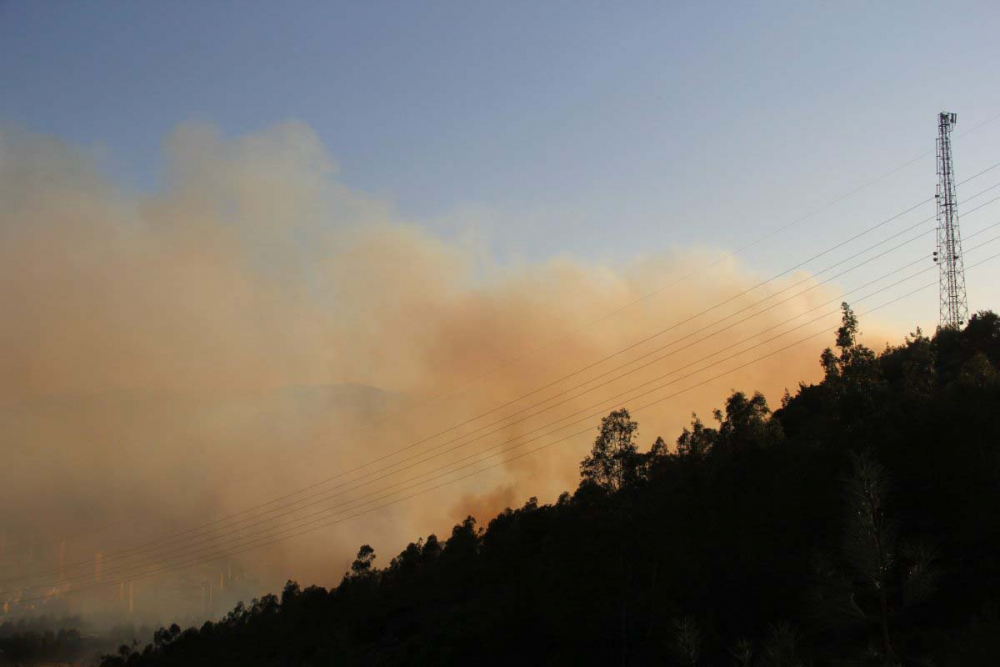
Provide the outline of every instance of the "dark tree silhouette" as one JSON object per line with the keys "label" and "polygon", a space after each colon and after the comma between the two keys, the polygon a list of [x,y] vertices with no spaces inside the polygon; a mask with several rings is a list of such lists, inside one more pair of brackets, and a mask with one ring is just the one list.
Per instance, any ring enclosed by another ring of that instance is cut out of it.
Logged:
{"label": "dark tree silhouette", "polygon": [[[375,553],[365,544],[339,585],[330,590],[288,582],[280,596],[265,595],[200,628],[159,630],[147,647],[129,647],[103,658],[103,667],[188,665],[623,664],[790,667],[834,665],[992,665],[1000,648],[1000,432],[1000,317],[978,312],[964,329],[942,328],[929,337],[919,332],[877,354],[859,342],[859,321],[846,303],[834,347],[822,353],[823,381],[789,391],[773,414],[760,393],[733,391],[716,412],[712,428],[695,418],[670,452],[665,438],[656,438],[648,452],[638,450],[638,427],[627,410],[614,411],[602,420],[591,451],[581,465],[580,487],[549,505],[532,498],[493,517],[465,518],[443,543],[433,535],[411,542],[382,570],[375,566]],[[39,656],[48,639],[23,627],[19,641]],[[11,634],[0,624],[0,646],[7,656]]]}
{"label": "dark tree silhouette", "polygon": [[706,427],[696,415],[692,415],[691,429],[684,428],[677,440],[677,454],[681,456],[703,457],[712,449],[718,438],[718,430]]}
{"label": "dark tree silhouette", "polygon": [[376,557],[374,550],[371,546],[365,544],[360,547],[356,559],[352,562],[350,570],[351,577],[358,579],[362,579],[367,578],[372,575],[372,564]]}
{"label": "dark tree silhouette", "polygon": [[638,425],[631,417],[627,409],[622,409],[613,412],[602,419],[599,433],[595,440],[591,454],[581,464],[581,478],[586,483],[591,483],[612,493],[634,485],[639,481],[642,473],[643,458],[638,451],[635,441]]}
{"label": "dark tree silhouette", "polygon": [[[716,409],[713,413],[720,426],[715,437],[715,447],[720,448],[724,451],[736,451],[749,447],[763,447],[777,443],[784,437],[780,423],[769,419],[770,411],[765,398],[760,392],[756,392],[749,398],[742,392],[734,391],[726,401],[725,412]],[[697,421],[693,426],[697,429]]]}

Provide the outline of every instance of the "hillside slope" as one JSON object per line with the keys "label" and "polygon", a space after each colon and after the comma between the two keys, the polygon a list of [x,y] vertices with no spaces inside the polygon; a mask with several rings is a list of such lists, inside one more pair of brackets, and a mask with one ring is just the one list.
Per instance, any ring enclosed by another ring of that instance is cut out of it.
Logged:
{"label": "hillside slope", "polygon": [[432,535],[411,544],[387,564],[365,547],[338,588],[328,590],[289,583],[283,592],[236,608],[220,621],[183,631],[175,626],[157,633],[154,644],[104,658],[102,666],[140,665],[517,664],[815,665],[836,664],[987,664],[1000,650],[1000,446],[1000,318],[980,312],[963,331],[941,330],[931,339],[918,335],[877,354],[856,342],[856,322],[847,307],[835,347],[821,358],[827,376],[820,384],[799,387],[772,415],[762,396],[734,392],[709,426],[697,420],[668,448],[662,440],[643,447],[634,442],[634,423],[624,410],[605,417],[591,456],[582,463],[580,487],[554,504],[507,509],[481,529],[469,518],[442,541]]}

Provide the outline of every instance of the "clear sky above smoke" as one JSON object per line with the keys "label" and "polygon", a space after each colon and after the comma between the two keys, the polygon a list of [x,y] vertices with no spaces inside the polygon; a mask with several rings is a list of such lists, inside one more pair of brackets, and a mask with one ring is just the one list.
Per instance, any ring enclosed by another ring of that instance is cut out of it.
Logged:
{"label": "clear sky above smoke", "polygon": [[[933,148],[936,112],[944,108],[959,112],[958,133],[1000,113],[994,3],[797,3],[632,3],[572,2],[536,3],[190,3],[86,4],[0,3],[0,120],[95,148],[114,177],[143,189],[156,187],[161,170],[160,143],[179,121],[205,119],[236,136],[294,118],[312,127],[340,166],[344,183],[392,200],[404,215],[451,234],[473,222],[499,256],[545,257],[561,251],[604,260],[677,244],[740,245]],[[771,247],[754,250],[755,264],[777,268],[788,257],[900,210],[931,193],[935,179],[932,154],[872,189],[801,224]],[[955,147],[959,178],[997,160],[1000,122]],[[921,316],[933,322],[935,303],[928,298]],[[983,293],[971,282],[974,307]]]}

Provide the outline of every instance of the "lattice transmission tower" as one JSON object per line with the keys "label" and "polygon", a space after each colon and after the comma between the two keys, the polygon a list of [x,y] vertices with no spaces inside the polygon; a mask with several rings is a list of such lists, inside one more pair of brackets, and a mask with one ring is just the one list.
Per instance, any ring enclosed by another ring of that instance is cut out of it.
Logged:
{"label": "lattice transmission tower", "polygon": [[942,112],[939,116],[939,132],[937,140],[937,169],[938,181],[936,198],[937,206],[937,248],[934,254],[935,261],[939,267],[940,326],[960,328],[968,320],[968,309],[961,240],[958,215],[951,141],[951,132],[957,120],[956,113]]}

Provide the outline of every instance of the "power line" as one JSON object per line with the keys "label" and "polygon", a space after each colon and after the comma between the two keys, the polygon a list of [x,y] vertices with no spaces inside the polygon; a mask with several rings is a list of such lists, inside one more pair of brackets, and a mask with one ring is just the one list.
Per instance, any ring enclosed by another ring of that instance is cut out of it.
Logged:
{"label": "power line", "polygon": [[[540,351],[583,330],[613,317],[621,312],[693,277],[797,225],[827,209],[882,181],[892,175],[918,162],[934,152],[926,151],[918,156],[909,160],[844,194],[836,197],[787,224],[772,231],[734,250],[724,254],[715,260],[671,282],[643,295],[619,308],[587,322],[518,356],[504,360],[492,368],[466,382],[434,395],[414,405],[393,413],[379,422],[389,420],[395,417],[428,404],[442,397],[448,397],[490,375],[531,356]],[[970,134],[1000,118],[1000,114],[972,128],[962,135]]]}
{"label": "power line", "polygon": [[[539,427],[527,433],[479,452],[477,452],[456,461],[453,461],[438,468],[421,474],[409,479],[393,484],[389,488],[443,470],[464,460],[480,457],[487,451],[508,444],[533,433],[550,427],[559,422],[580,414],[585,411],[590,410],[610,401],[620,398],[647,385],[651,384],[674,374],[683,369],[688,368],[717,355],[724,350],[739,346],[765,333],[797,319],[802,316],[800,314],[784,322],[766,329],[738,342],[723,348],[704,357],[672,371],[660,377],[646,382],[610,398],[606,398],[595,404],[553,422]],[[834,310],[811,320],[783,333],[756,344],[749,348],[736,353],[698,370],[647,391],[633,397],[627,400],[633,400],[657,391],[682,380],[702,372],[712,367],[746,353],[751,350],[764,345],[770,342],[804,327],[826,317],[837,314],[838,310]],[[810,310],[816,310],[842,298],[848,294],[858,291],[872,284],[879,282],[885,278],[908,268],[912,266],[914,262],[910,263],[875,280],[869,282],[844,294],[837,298],[815,307]],[[362,496],[359,498],[355,498],[344,502],[331,508],[324,509],[294,520],[296,522],[321,514],[327,514],[335,508],[348,504],[356,503],[366,496]],[[328,497],[310,504],[260,522],[256,525],[260,525],[279,518],[302,511],[304,509],[328,501],[332,497]],[[884,287],[873,293],[867,295],[858,300],[859,301],[869,298],[926,272],[934,268],[929,266],[929,268],[890,285]],[[241,532],[249,528],[256,527],[254,525],[234,530],[202,540],[201,543],[209,542],[234,534]],[[183,556],[183,552],[188,550],[191,547],[180,547],[164,554],[158,556],[162,558],[172,557],[176,554]],[[387,478],[402,471],[398,470],[360,485],[363,486]],[[589,415],[581,419],[556,429],[557,431],[593,417],[595,415]],[[436,457],[430,457],[405,468],[404,470],[414,467]],[[129,566],[132,569],[140,569],[149,564],[140,563]],[[974,236],[984,232],[993,227],[1000,225],[1000,223],[996,223],[972,235]],[[255,535],[272,530],[276,527],[272,527],[250,534]],[[533,439],[510,448],[511,449],[523,446],[538,438]],[[333,496],[334,497],[356,490],[356,488],[347,490]],[[385,488],[365,495],[372,495],[384,492]],[[204,551],[208,549],[218,548],[213,546],[203,548],[199,551]],[[472,443],[466,443],[449,451],[452,451]],[[40,585],[28,587],[29,589],[34,588],[43,587]],[[113,572],[115,568],[104,571],[107,573]],[[126,566],[123,564],[116,567],[119,569]],[[83,577],[72,577],[72,581]],[[543,437],[549,434],[543,434],[537,437]],[[997,239],[993,239],[985,243],[989,243]],[[89,574],[83,576],[89,579]],[[243,539],[243,537],[239,537],[235,539]],[[496,432],[505,429],[498,429]],[[355,482],[360,480],[351,480]],[[536,415],[541,413],[535,413]]]}
{"label": "power line", "polygon": [[[410,411],[446,396],[450,392],[457,392],[506,367],[531,356],[539,351],[588,327],[610,318],[628,308],[649,298],[714,266],[799,224],[809,218],[847,199],[930,155],[934,151],[926,151],[921,154],[866,182],[852,190],[829,201],[825,204],[735,250],[730,252],[669,284],[660,287],[614,311],[571,330],[516,357],[504,360],[498,365],[476,377],[443,393],[436,394],[423,401],[400,410],[376,421],[375,425],[382,424]],[[976,125],[959,135],[960,139],[1000,119],[1000,113]],[[127,522],[121,522],[79,532],[72,537],[100,532]],[[960,185],[1000,165],[995,165],[959,184]],[[278,502],[286,497],[282,497],[268,503]],[[216,521],[224,520],[229,517],[224,517]],[[46,544],[56,540],[47,540]]]}
{"label": "power line", "polygon": [[[527,358],[548,347],[591,326],[607,320],[665,290],[675,286],[795,226],[834,205],[841,202],[934,153],[934,151],[926,151],[920,155],[873,179],[845,194],[836,198],[789,223],[764,235],[737,249],[724,254],[715,260],[671,282],[643,295],[619,308],[587,322],[544,343],[533,348],[518,356],[504,360],[492,368],[469,380],[396,412],[378,421],[381,423],[433,402],[440,398],[452,396],[490,375]],[[1000,114],[963,133],[963,137],[1000,118]],[[1000,164],[991,167],[958,184],[960,185],[999,166]],[[932,198],[920,203],[925,204],[931,202]]]}
{"label": "power line", "polygon": [[[494,412],[513,403],[517,402],[537,393],[569,378],[579,374],[582,371],[578,371],[553,382],[538,390],[536,390],[503,405],[499,407],[482,414],[463,423],[452,427],[434,435],[397,450],[386,455],[370,461],[354,469],[346,471],[328,479],[287,495],[281,497],[281,498],[267,502],[236,514],[204,524],[201,526],[178,533],[172,536],[170,536],[141,545],[109,554],[105,554],[104,557],[105,562],[106,562],[115,558],[121,558],[131,553],[135,553],[136,557],[140,553],[151,549],[159,545],[170,544],[175,538],[190,534],[212,526],[223,522],[235,517],[240,516],[275,503],[279,501],[305,492],[313,488],[324,485],[336,479],[340,478],[369,466],[377,462],[384,460],[401,452],[423,443],[429,440],[439,436],[461,426],[469,423]],[[887,241],[897,237],[906,232],[933,218],[933,217],[921,221],[910,227],[881,241],[858,253],[856,253],[850,257],[820,271],[818,275],[838,266],[850,260]],[[805,279],[786,288],[768,296],[762,299],[758,302],[729,315],[693,333],[699,333],[735,315],[745,311],[767,300],[776,296],[809,279]],[[850,269],[828,279],[806,290],[808,291],[828,282],[829,282],[835,278],[843,275],[849,271],[853,270],[879,257],[883,256],[889,252],[916,239],[911,239],[911,240],[872,258]],[[898,214],[888,220],[878,224],[849,239],[848,241],[855,239],[886,224],[888,222],[901,216],[903,214]],[[792,269],[787,270],[768,280],[760,283],[753,288],[742,293],[737,296],[741,296],[746,293],[781,276],[786,274],[795,269],[803,265],[805,263],[801,263]],[[473,432],[464,434],[458,438],[443,443],[435,447],[430,450],[438,449],[457,440],[467,437],[470,434],[501,422],[498,421],[486,426],[480,428]],[[88,566],[94,564],[94,560],[89,560],[87,561],[82,561],[63,566],[64,567],[59,569],[74,569],[83,566]],[[680,325],[676,324],[637,343],[630,346],[625,350],[631,349],[642,343],[652,339],[665,332],[673,329]],[[284,509],[284,507],[279,507],[259,515],[249,517],[236,522],[238,523],[251,520],[258,517]],[[966,201],[969,201],[999,186],[1000,184],[996,184],[968,198]],[[705,338],[706,339],[741,323],[761,313],[757,313],[756,314],[739,321],[728,327]],[[843,242],[838,244],[833,248],[818,254],[806,262],[829,253],[833,249],[840,247],[846,244],[848,242]],[[962,182],[965,183],[983,174],[1000,165],[999,163],[993,167],[986,169],[971,177]],[[313,495],[288,504],[285,507],[292,506],[301,503],[303,501],[321,494],[315,494]],[[997,200],[998,199],[993,199],[980,206],[970,210],[968,213],[971,213]],[[688,334],[688,335],[663,347],[659,348],[661,350],[680,341],[690,337],[695,334]],[[707,309],[696,315],[684,321],[689,321],[713,309],[714,308]],[[416,457],[410,457],[410,459],[405,459],[389,465],[387,467],[393,467],[402,463]],[[627,365],[634,363],[639,360],[658,350],[653,350],[655,351],[624,364]],[[358,481],[369,475],[366,475],[344,483],[348,484]],[[600,361],[605,361],[621,353],[620,351],[607,357]],[[545,410],[529,415],[529,418],[540,413],[557,406],[552,406]],[[41,573],[30,576],[41,576],[48,573],[55,572],[55,570]],[[587,384],[603,376],[598,376],[598,378],[592,378],[584,383],[582,384]],[[519,413],[515,413],[515,415],[509,415],[501,420],[499,421],[504,421]],[[629,372],[611,380],[614,381],[634,371]],[[541,402],[544,403],[558,396],[558,395],[551,397]],[[530,406],[525,410],[529,410],[542,404],[540,404],[534,406]],[[494,430],[493,432],[485,434],[480,437],[485,437],[495,432]],[[903,213],[911,211],[917,207],[912,207]],[[598,364],[595,363],[586,368],[590,368]],[[192,538],[199,537],[199,535],[191,535]],[[503,428],[507,428],[514,424],[509,424]],[[466,446],[472,442],[471,441],[461,446]],[[15,580],[23,579],[23,577],[17,577]],[[369,474],[377,474],[377,470]],[[771,307],[760,312],[765,312],[771,308]],[[791,299],[786,299],[783,303],[784,303]],[[620,365],[619,369],[625,367]],[[733,301],[733,298],[726,301]],[[690,347],[690,345],[683,348]],[[779,303],[774,305],[780,305]],[[607,373],[603,374],[607,376]],[[524,410],[520,411],[524,413]],[[524,421],[523,419],[518,421]],[[497,430],[503,430],[502,428]],[[477,440],[482,438],[476,438]],[[790,298],[795,298],[794,296]],[[420,456],[419,454],[415,456]],[[798,294],[805,293],[803,292]]]}
{"label": "power line", "polygon": [[[917,162],[932,152],[928,151],[903,163],[873,179],[811,211],[787,224],[735,250],[730,252],[669,284],[662,286],[615,310],[540,345],[517,357],[505,360],[493,368],[463,384],[447,391],[457,391],[463,389],[497,371],[526,358],[551,345],[588,327],[608,319],[625,310],[730,258],[783,232],[830,207],[843,201]],[[436,394],[424,401],[375,421],[376,425],[389,421],[400,415],[441,398],[446,394]],[[1000,118],[1000,114],[986,120],[963,133],[960,138],[972,133]],[[118,524],[111,524],[77,534],[89,534],[99,532]],[[963,182],[964,183],[1000,165],[991,167]],[[289,496],[284,496],[268,502],[268,504],[282,500]],[[229,517],[225,517],[216,521],[224,520]],[[243,512],[252,511],[255,507]]]}
{"label": "power line", "polygon": [[[668,343],[624,364],[629,365],[658,351],[705,331],[718,324],[732,317],[757,306],[766,301],[795,287],[811,280],[817,276],[841,265],[888,241],[916,228],[925,223],[935,219],[933,215],[907,228],[812,275],[789,285],[743,308]],[[672,325],[653,334],[622,350],[614,353],[590,365],[562,377],[542,387],[527,393],[469,419],[465,421],[410,445],[408,447],[416,446],[480,419],[519,402],[524,399],[541,392],[615,357],[623,352],[648,342],[677,327],[679,325]],[[889,253],[923,237],[927,233],[923,233],[867,260],[851,268],[822,281],[803,291],[798,293],[787,299],[762,310],[747,318],[742,319],[738,324],[769,310],[809,291],[823,285]],[[969,210],[966,214],[970,214],[1000,199],[997,197],[975,208]],[[971,199],[997,187],[1000,187],[999,183],[969,198]],[[584,384],[604,376],[605,373],[587,380]],[[698,316],[697,315],[680,323],[684,324]],[[696,342],[700,342],[715,335],[711,335]],[[728,330],[729,326],[716,333]],[[392,455],[404,450],[396,450]],[[554,397],[542,400],[543,403]],[[619,365],[615,370],[624,367]],[[512,414],[503,418],[508,419]]]}
{"label": "power line", "polygon": [[[541,446],[440,484],[336,520],[325,523],[281,537],[276,536],[296,529],[286,529],[276,534],[248,542],[236,547],[230,547],[207,558],[180,563],[136,576],[129,580],[134,581],[157,576],[170,572],[223,559],[323,529],[404,501],[479,474],[592,431],[587,428]],[[806,337],[679,391],[632,409],[632,412],[638,412],[721,378],[734,372],[827,333],[832,330],[825,328]],[[935,281],[866,311],[862,317],[936,285]],[[120,584],[122,579],[68,592],[79,593]],[[15,601],[20,604],[45,600],[47,596],[39,596]],[[970,266],[969,270],[1000,257],[999,253]],[[981,247],[1000,238],[996,237],[975,247]]]}

